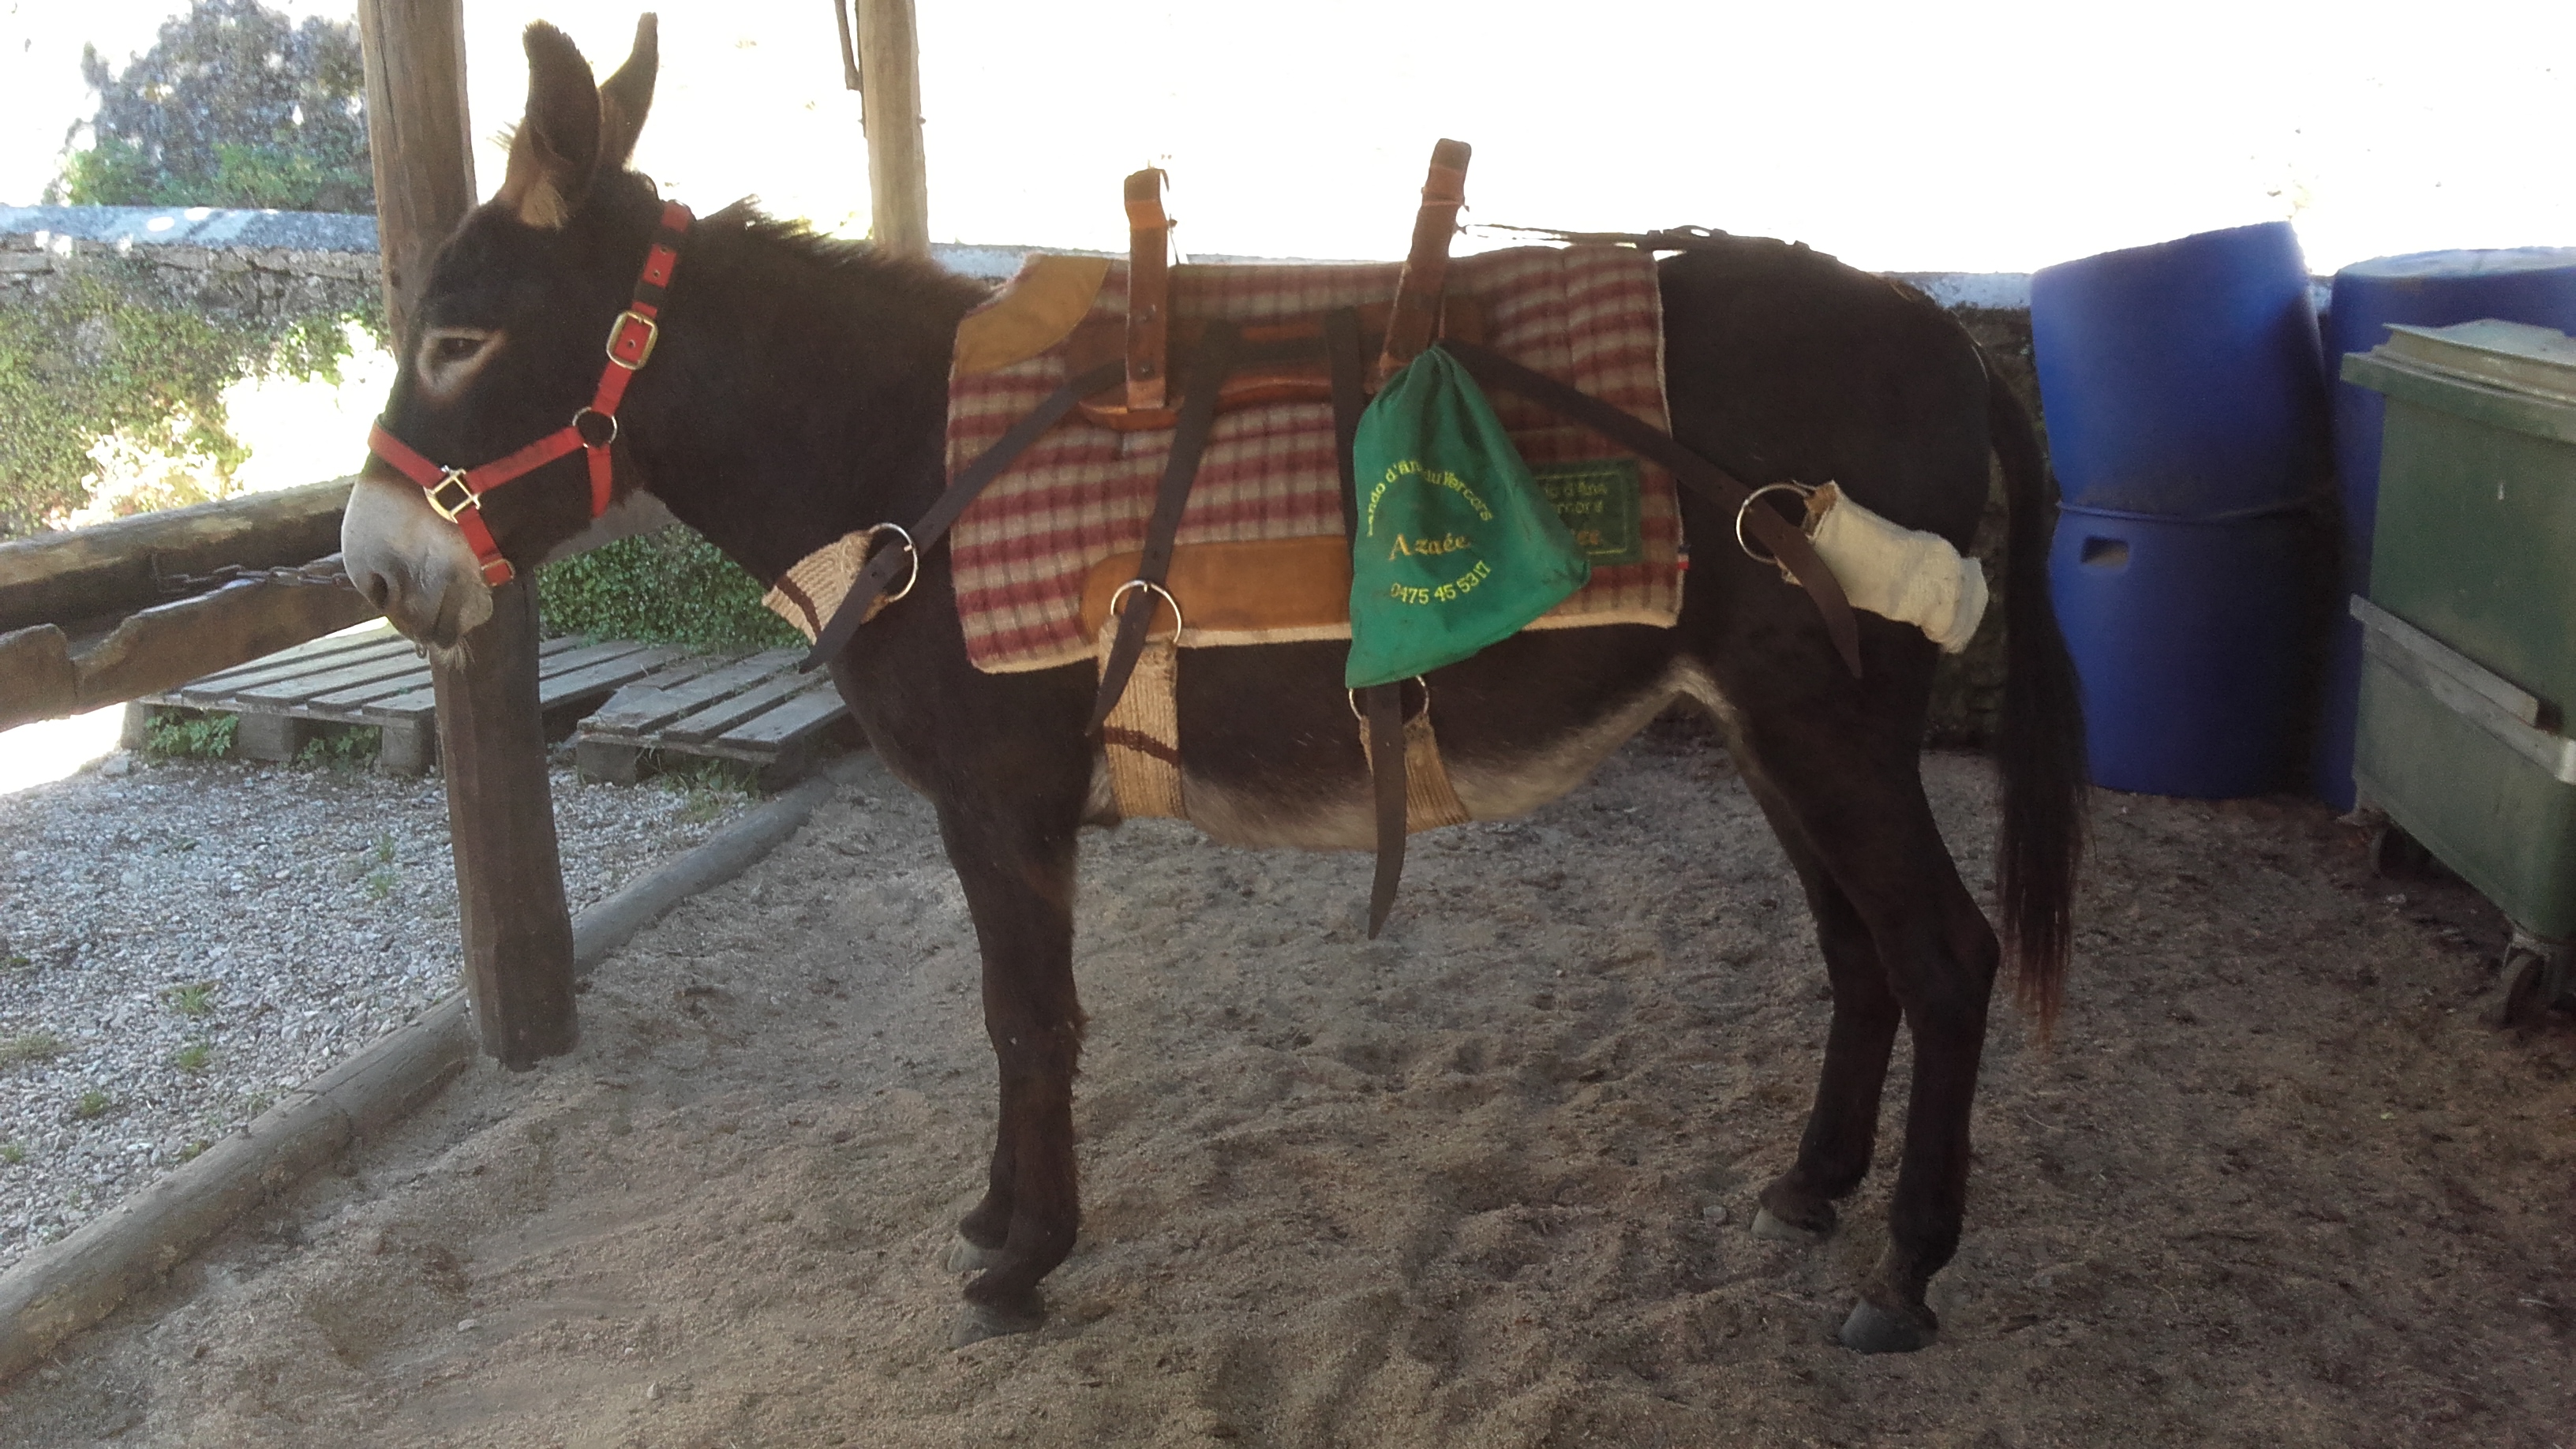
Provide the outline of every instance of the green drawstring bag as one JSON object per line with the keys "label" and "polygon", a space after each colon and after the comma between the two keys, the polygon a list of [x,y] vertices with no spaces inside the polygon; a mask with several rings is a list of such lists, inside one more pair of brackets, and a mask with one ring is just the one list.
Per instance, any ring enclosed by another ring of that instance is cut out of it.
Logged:
{"label": "green drawstring bag", "polygon": [[1359,496],[1350,612],[1352,632],[1345,684],[1354,689],[1400,681],[1461,660],[1517,632],[1588,581],[1591,566],[1511,442],[1477,383],[1447,351],[1434,346],[1391,378],[1359,419],[1353,456]]}

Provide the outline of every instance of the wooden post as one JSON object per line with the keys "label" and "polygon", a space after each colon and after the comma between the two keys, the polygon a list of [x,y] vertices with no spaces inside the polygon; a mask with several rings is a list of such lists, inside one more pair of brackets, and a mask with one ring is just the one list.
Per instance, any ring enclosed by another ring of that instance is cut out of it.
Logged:
{"label": "wooden post", "polygon": [[929,248],[925,152],[923,146],[917,42],[913,0],[856,0],[864,125],[867,143],[872,201],[871,233],[878,245],[895,254],[927,257]]}
{"label": "wooden post", "polygon": [[435,251],[476,202],[466,87],[461,0],[359,0],[368,127],[378,205],[380,257],[389,323],[397,338]]}
{"label": "wooden post", "polygon": [[[521,579],[494,591],[494,615],[432,668],[462,919],[466,986],[483,1050],[515,1071],[571,1050],[577,1040],[571,927],[563,890],[537,697],[537,619],[531,584]],[[466,89],[461,0],[359,0],[387,308],[397,338],[436,249],[475,203]]]}
{"label": "wooden post", "polygon": [[531,585],[521,579],[494,591],[494,617],[465,637],[462,660],[432,664],[440,750],[449,803],[452,847],[458,879],[467,989],[484,1051],[514,1071],[572,1050],[578,1040],[571,926],[562,881],[538,700],[536,603]]}

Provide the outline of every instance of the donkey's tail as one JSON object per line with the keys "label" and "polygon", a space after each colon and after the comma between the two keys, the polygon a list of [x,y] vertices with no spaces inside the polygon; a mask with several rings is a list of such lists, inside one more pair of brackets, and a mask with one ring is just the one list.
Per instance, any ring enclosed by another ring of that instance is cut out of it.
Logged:
{"label": "donkey's tail", "polygon": [[2052,607],[2048,575],[2052,490],[2031,417],[1989,359],[1989,434],[2003,471],[2008,507],[2005,593],[2007,674],[1999,748],[2003,799],[1998,878],[2003,935],[2016,964],[2015,999],[2037,1017],[2043,1037],[2054,1027],[2071,945],[2073,896],[2085,839],[2087,772],[2081,702],[2074,669]]}

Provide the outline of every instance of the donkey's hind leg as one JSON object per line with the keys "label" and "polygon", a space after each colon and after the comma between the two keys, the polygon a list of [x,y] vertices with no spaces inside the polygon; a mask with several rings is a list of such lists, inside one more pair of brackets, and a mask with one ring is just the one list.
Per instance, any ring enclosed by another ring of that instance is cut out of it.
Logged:
{"label": "donkey's hind leg", "polygon": [[1813,1242],[1831,1233],[1837,1224],[1836,1201],[1857,1190],[1871,1163],[1884,1083],[1901,1012],[1869,931],[1851,902],[1808,847],[1794,819],[1769,788],[1757,787],[1756,795],[1798,875],[1814,921],[1831,988],[1833,1008],[1819,1083],[1794,1165],[1763,1190],[1753,1232],[1780,1241]]}
{"label": "donkey's hind leg", "polygon": [[[1865,716],[1826,705],[1806,711],[1749,710],[1737,728],[1738,753],[1809,884],[1837,1001],[1823,1077],[1797,1163],[1762,1195],[1773,1219],[1810,1226],[1823,1202],[1853,1186],[1864,1171],[1892,1037],[1891,1000],[1911,1033],[1915,1050],[1905,1141],[1891,1206],[1889,1247],[1841,1334],[1847,1347],[1874,1352],[1915,1350],[1933,1341],[1938,1322],[1924,1300],[1930,1278],[1954,1256],[1960,1233],[1970,1159],[1970,1117],[2000,947],[1951,860],[1921,789],[1915,730],[1902,710]],[[1865,934],[1877,971],[1859,949]]]}

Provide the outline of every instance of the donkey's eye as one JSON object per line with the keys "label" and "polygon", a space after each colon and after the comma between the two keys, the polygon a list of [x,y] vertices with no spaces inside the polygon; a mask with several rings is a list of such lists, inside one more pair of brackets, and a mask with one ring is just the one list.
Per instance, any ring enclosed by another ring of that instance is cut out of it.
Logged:
{"label": "donkey's eye", "polygon": [[435,330],[422,340],[417,358],[422,384],[432,398],[447,399],[458,395],[494,352],[500,333],[474,328],[457,327]]}

